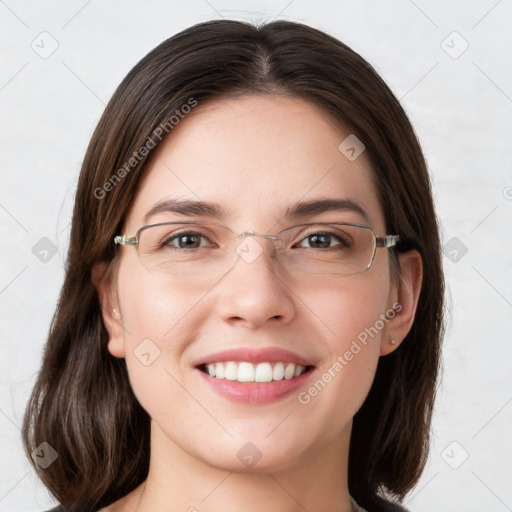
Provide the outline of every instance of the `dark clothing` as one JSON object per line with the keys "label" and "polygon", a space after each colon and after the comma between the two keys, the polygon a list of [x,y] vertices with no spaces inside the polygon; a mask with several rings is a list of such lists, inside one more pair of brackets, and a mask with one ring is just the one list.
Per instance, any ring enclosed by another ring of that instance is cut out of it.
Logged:
{"label": "dark clothing", "polygon": [[[64,506],[60,505],[58,505],[58,506],[50,510],[46,511],[47,512],[67,512],[67,510]],[[80,509],[80,512],[97,512],[97,510],[95,508],[94,510],[89,508]]]}
{"label": "dark clothing", "polygon": [[[399,505],[386,501],[381,498],[375,497],[372,501],[372,507],[364,510],[368,512],[409,512],[405,508]],[[65,508],[61,505],[58,506],[46,512],[67,512]],[[80,512],[98,512],[93,510],[84,510]]]}

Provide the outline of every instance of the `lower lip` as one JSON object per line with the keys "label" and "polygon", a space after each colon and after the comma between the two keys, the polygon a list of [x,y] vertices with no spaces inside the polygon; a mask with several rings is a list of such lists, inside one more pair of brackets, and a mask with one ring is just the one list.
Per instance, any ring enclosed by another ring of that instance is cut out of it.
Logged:
{"label": "lower lip", "polygon": [[263,383],[244,383],[223,379],[217,379],[196,368],[196,370],[204,380],[215,392],[224,397],[237,402],[260,404],[268,403],[276,401],[292,393],[302,387],[313,372],[314,368],[295,378]]}

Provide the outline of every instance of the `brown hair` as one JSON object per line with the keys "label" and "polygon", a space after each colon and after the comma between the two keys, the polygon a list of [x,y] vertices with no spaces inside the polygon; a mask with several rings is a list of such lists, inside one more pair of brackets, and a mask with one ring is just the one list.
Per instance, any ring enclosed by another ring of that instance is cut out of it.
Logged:
{"label": "brown hair", "polygon": [[374,170],[388,232],[400,234],[399,251],[418,250],[424,263],[422,288],[413,326],[398,350],[380,359],[374,383],[364,404],[354,418],[349,461],[349,492],[367,510],[379,510],[379,495],[402,499],[419,478],[426,460],[443,330],[443,283],[438,228],[426,165],[418,141],[403,109],[383,80],[362,57],[333,37],[305,25],[286,21],[271,22],[258,27],[238,21],[216,20],[196,25],[166,40],[146,56],[125,77],[105,109],[86,152],[77,189],[65,279],[44,352],[43,363],[24,417],[23,438],[27,453],[46,440],[58,453],[58,459],[45,470],[33,464],[45,485],[68,510],[106,506],[127,494],[145,480],[149,465],[150,420],[132,392],[124,360],[111,356],[107,349],[108,336],[103,323],[97,291],[90,278],[93,265],[105,261],[111,268],[116,254],[112,239],[120,230],[153,149],[140,151],[148,142],[162,125],[171,131],[169,119],[192,99],[200,103],[239,94],[282,94],[307,100],[341,123],[363,141]]}

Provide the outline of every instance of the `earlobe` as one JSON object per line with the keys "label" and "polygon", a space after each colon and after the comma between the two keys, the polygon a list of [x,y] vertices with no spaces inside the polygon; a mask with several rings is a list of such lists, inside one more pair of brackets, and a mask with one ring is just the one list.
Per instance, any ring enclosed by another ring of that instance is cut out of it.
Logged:
{"label": "earlobe", "polygon": [[399,307],[393,308],[396,312],[395,317],[391,320],[387,326],[386,331],[382,337],[380,355],[386,355],[394,351],[399,346],[410,330],[413,324],[420,294],[423,272],[422,260],[420,255],[417,250],[412,250],[399,255],[400,265],[400,282],[396,285],[395,292],[395,302]]}
{"label": "earlobe", "polygon": [[125,350],[121,316],[112,284],[106,277],[107,263],[101,263],[94,266],[92,273],[92,282],[97,291],[100,305],[103,322],[108,334],[109,339],[107,348],[112,355],[119,358],[125,358]]}

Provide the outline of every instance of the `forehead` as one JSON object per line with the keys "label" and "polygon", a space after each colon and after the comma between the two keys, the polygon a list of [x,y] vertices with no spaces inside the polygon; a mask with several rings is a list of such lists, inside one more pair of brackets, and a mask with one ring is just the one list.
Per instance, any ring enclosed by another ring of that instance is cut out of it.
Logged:
{"label": "forehead", "polygon": [[[351,134],[317,107],[301,99],[273,95],[261,96],[251,95],[233,99],[223,99],[198,105],[174,127],[152,155],[127,219],[127,228],[132,232],[144,223],[146,214],[155,204],[164,199],[203,201],[220,205],[226,216],[224,221],[234,227],[266,230],[280,220],[296,203],[327,199],[339,199],[351,201],[363,207],[372,227],[381,231],[384,223],[370,163],[364,152],[352,162],[340,151],[339,145]],[[353,216],[348,221],[362,221],[361,217]]]}

